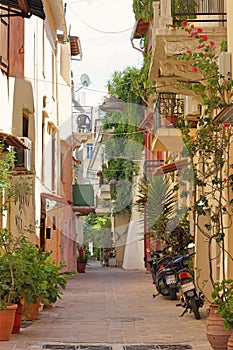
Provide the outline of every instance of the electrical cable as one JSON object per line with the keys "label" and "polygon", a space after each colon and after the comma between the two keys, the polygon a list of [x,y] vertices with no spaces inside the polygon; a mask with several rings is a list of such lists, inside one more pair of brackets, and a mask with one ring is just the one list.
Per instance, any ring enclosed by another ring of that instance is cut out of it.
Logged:
{"label": "electrical cable", "polygon": [[[40,79],[36,79],[28,77],[25,77],[25,79],[27,79],[31,81],[34,81],[54,84],[60,86],[65,86],[71,88],[78,88],[78,86],[76,85],[66,84],[55,82],[57,83],[48,80]],[[187,84],[190,82],[185,82],[181,81],[183,82],[172,83],[170,84],[166,84],[166,86],[167,87],[177,87],[177,84]],[[92,91],[96,92],[109,94],[109,93],[106,89],[106,91],[97,90],[86,87],[84,87],[85,90]],[[163,85],[156,85],[158,86],[153,86],[142,89],[145,91],[151,89],[155,88],[153,89],[164,88],[165,86]],[[203,78],[204,79],[200,79],[196,82],[193,82],[193,81],[190,83],[199,83],[207,81],[207,79]],[[116,88],[118,88],[120,87],[128,84],[132,82],[128,82],[121,85],[116,86]],[[140,89],[135,89],[132,91],[136,92],[141,90]],[[208,79],[214,78],[214,76],[210,77]],[[182,96],[182,93],[181,94]]]}
{"label": "electrical cable", "polygon": [[78,20],[88,27],[89,28],[97,32],[104,34],[119,34],[124,33],[128,31],[133,29],[134,27],[134,25],[125,29],[116,31],[105,31],[94,27],[89,24],[82,19],[77,13],[72,6],[69,6],[75,16],[77,16]]}

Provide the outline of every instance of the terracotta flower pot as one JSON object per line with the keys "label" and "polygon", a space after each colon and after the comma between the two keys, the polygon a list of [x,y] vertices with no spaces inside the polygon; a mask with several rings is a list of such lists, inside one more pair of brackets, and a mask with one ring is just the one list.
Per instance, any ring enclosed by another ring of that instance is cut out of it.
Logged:
{"label": "terracotta flower pot", "polygon": [[23,307],[21,303],[17,305],[17,309],[16,310],[14,323],[12,332],[10,333],[15,334],[20,332],[20,328],[22,321],[23,311]]}
{"label": "terracotta flower pot", "polygon": [[86,268],[86,263],[78,262],[77,263],[77,271],[80,273],[84,273]]}
{"label": "terracotta flower pot", "polygon": [[35,320],[39,312],[40,302],[40,297],[37,297],[36,302],[37,303],[29,304],[27,303],[25,299],[24,298],[23,305],[23,317],[28,321]]}
{"label": "terracotta flower pot", "polygon": [[14,323],[17,304],[12,304],[14,305],[10,305],[5,309],[0,311],[0,341],[5,341],[9,340],[13,327]]}
{"label": "terracotta flower pot", "polygon": [[227,350],[227,343],[229,338],[231,334],[231,330],[226,330],[224,327],[224,319],[220,317],[220,315],[216,313],[218,308],[218,305],[214,304],[210,304],[209,307],[209,313],[207,319],[206,335],[211,346],[214,350]]}
{"label": "terracotta flower pot", "polygon": [[233,350],[233,330],[231,330],[231,334],[228,340],[227,346],[227,350]]}

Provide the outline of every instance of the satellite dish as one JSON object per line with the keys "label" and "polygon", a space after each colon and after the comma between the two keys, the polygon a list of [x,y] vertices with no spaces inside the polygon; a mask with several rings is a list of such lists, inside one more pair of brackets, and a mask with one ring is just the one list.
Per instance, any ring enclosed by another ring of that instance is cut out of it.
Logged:
{"label": "satellite dish", "polygon": [[82,74],[80,78],[82,85],[87,87],[88,86],[90,85],[90,79],[88,75],[86,74]]}

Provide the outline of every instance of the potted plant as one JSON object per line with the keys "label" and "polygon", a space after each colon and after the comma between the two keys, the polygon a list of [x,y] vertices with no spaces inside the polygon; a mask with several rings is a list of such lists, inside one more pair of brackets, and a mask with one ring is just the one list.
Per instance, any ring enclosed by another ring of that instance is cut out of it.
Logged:
{"label": "potted plant", "polygon": [[10,335],[13,329],[14,322],[17,305],[14,301],[14,283],[15,283],[11,258],[11,245],[10,247],[11,242],[9,234],[6,229],[0,229],[0,245],[2,249],[0,253],[0,273],[1,277],[0,282],[0,340],[9,340]]}
{"label": "potted plant", "polygon": [[233,328],[233,281],[232,279],[228,279],[217,283],[216,282],[214,291],[212,292],[213,302],[217,307],[217,312],[224,320],[224,327],[227,329],[232,330]]}
{"label": "potted plant", "polygon": [[[14,252],[14,246],[11,235],[8,229],[4,227],[0,227],[0,245],[1,249],[0,254],[0,273],[1,277],[0,282],[0,340],[8,340],[12,331],[14,322],[17,305],[14,298],[15,278],[13,271],[12,253]],[[12,188],[10,178],[10,169],[12,168],[14,160],[14,153],[7,153],[3,155],[4,146],[4,142],[0,146],[0,209],[1,215],[5,215],[8,208],[10,198],[14,198],[18,186]]]}
{"label": "potted plant", "polygon": [[[215,333],[222,331],[221,332],[225,338],[224,344],[229,344],[233,345],[233,332],[232,334],[233,326],[233,279],[227,279],[215,283],[215,288],[212,293],[213,302],[210,307],[210,312],[214,320],[215,324],[214,323]],[[211,340],[214,336],[212,333],[208,336],[210,337],[209,341],[215,344],[215,340]],[[224,327],[225,331],[221,328]]]}
{"label": "potted plant", "polygon": [[85,271],[87,262],[90,256],[90,253],[87,247],[85,247],[81,246],[78,250],[77,263],[77,271],[80,273],[84,273]]}
{"label": "potted plant", "polygon": [[38,313],[40,303],[47,305],[56,302],[58,298],[60,298],[62,294],[62,290],[66,287],[68,275],[75,273],[73,271],[69,272],[63,271],[63,269],[66,265],[62,263],[58,266],[51,256],[51,252],[43,252],[41,248],[29,241],[24,235],[15,239],[18,241],[18,245],[15,251],[14,262],[15,262],[14,271],[16,277],[15,290],[16,294],[24,305],[24,311],[23,313],[26,319],[30,320],[35,319]]}
{"label": "potted plant", "polygon": [[[64,265],[57,266],[51,259],[51,253],[45,253],[28,238],[23,234],[15,235],[8,229],[3,227],[0,230],[0,276],[0,340],[8,340],[12,331],[17,305],[23,303],[35,303],[36,299],[40,299],[43,303],[46,300],[53,303],[62,294],[61,290],[65,288],[68,272],[62,272]],[[15,200],[18,195],[19,189],[22,190],[22,183],[12,185],[11,178],[12,180],[11,167],[14,161],[14,154],[9,152],[5,154],[0,154],[0,195],[1,203],[0,210],[2,215],[6,215],[10,207],[11,200]],[[3,334],[6,323],[6,314],[10,308],[12,315],[11,324],[7,326],[7,333]],[[25,191],[30,190],[29,186],[25,183]],[[25,233],[29,237],[30,233],[25,228]],[[1,319],[2,315],[5,319]]]}

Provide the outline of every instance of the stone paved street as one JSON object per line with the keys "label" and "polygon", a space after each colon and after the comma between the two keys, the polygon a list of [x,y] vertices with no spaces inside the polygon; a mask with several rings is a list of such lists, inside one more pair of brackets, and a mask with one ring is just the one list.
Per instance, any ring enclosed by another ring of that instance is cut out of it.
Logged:
{"label": "stone paved street", "polygon": [[[154,287],[151,281],[151,276],[143,271],[126,271],[122,269],[104,267],[100,267],[98,263],[92,264],[87,267],[86,273],[70,277],[68,285],[62,298],[53,307],[40,312],[36,320],[23,328],[19,334],[13,334],[8,342],[0,342],[0,350],[21,349],[30,350],[53,349],[90,349],[103,350],[107,349],[122,350],[125,344],[125,350],[136,348],[128,345],[140,345],[139,349],[171,349],[176,350],[190,348],[198,350],[207,350],[211,349],[205,334],[206,318],[206,307],[200,310],[202,319],[196,321],[193,314],[185,314],[182,318],[178,317],[184,309],[176,307],[176,301],[171,301],[159,296],[153,299]],[[160,345],[156,347],[142,347],[149,344]],[[164,345],[176,345],[176,347],[164,347]],[[98,347],[88,347],[88,345],[98,345]]]}

